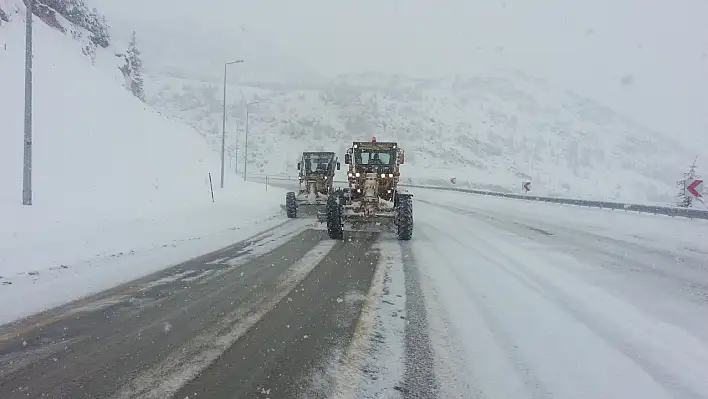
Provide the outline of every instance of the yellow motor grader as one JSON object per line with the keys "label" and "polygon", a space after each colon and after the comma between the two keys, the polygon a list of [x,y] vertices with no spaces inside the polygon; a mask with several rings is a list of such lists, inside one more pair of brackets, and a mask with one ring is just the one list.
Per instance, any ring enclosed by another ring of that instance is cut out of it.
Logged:
{"label": "yellow motor grader", "polygon": [[333,193],[333,182],[335,171],[340,169],[340,164],[337,157],[334,152],[303,152],[301,160],[297,165],[298,170],[299,188],[297,193],[293,192],[286,193],[286,213],[289,218],[296,218],[299,211],[308,214],[315,210],[318,214],[318,219],[324,222],[324,208],[330,195]]}
{"label": "yellow motor grader", "polygon": [[405,155],[396,142],[377,142],[375,137],[369,142],[354,142],[345,155],[345,164],[349,165],[348,174],[348,187],[337,191],[334,195],[329,196],[326,208],[326,218],[328,234],[333,239],[342,239],[345,226],[352,230],[360,230],[373,229],[379,231],[395,231],[401,240],[410,240],[413,232],[413,217],[412,194],[399,187],[400,167],[405,161]]}

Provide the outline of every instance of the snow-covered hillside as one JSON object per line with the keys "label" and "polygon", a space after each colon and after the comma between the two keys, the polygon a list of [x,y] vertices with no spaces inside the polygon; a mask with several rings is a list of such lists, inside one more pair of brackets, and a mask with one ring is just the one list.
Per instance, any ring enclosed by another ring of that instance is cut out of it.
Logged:
{"label": "snow-covered hillside", "polygon": [[[34,27],[34,164],[35,206],[42,209],[58,207],[82,209],[84,213],[93,208],[127,209],[131,211],[150,203],[161,206],[198,199],[209,199],[208,188],[204,183],[208,172],[217,172],[214,154],[190,128],[167,119],[133,97],[123,87],[124,78],[118,67],[118,59],[111,50],[97,49],[92,60],[82,53],[82,43],[37,20]],[[2,27],[2,37],[7,45],[0,63],[1,94],[0,99],[0,118],[2,122],[0,184],[0,202],[3,210],[19,202],[21,185],[23,115],[24,97],[24,8],[17,7],[12,22]]]}
{"label": "snow-covered hillside", "polygon": [[[646,6],[642,0],[600,1],[572,4],[559,0],[530,5],[528,1],[479,2],[444,0],[443,6],[423,0],[397,1],[362,0],[340,4],[322,0],[256,2],[244,0],[204,0],[199,8],[189,1],[90,0],[104,8],[115,24],[115,34],[127,37],[137,29],[148,71],[148,103],[196,127],[216,145],[220,145],[223,63],[241,58],[247,62],[229,67],[229,130],[232,149],[236,149],[237,122],[242,132],[244,116],[239,90],[248,101],[260,98],[262,103],[252,107],[251,170],[272,173],[292,172],[298,151],[316,146],[340,151],[352,140],[376,136],[399,139],[411,157],[404,174],[419,182],[440,182],[456,176],[458,183],[518,193],[522,180],[533,180],[533,193],[591,198],[671,203],[677,191],[675,183],[697,155],[705,153],[707,120],[700,108],[707,92],[705,33],[706,2],[689,0],[680,7],[659,3]],[[244,135],[241,131],[238,164],[243,162]]]}
{"label": "snow-covered hillside", "polygon": [[[227,175],[225,189],[219,190],[219,157],[192,128],[169,119],[140,101],[124,88],[125,80],[115,54],[124,52],[121,46],[90,46],[88,33],[56,14],[51,20],[51,27],[39,17],[34,18],[33,185],[33,207],[21,206],[22,192],[25,25],[25,8],[22,0],[0,0],[0,8],[7,20],[0,25],[0,272],[0,295],[26,281],[53,274],[52,270],[84,277],[65,299],[113,284],[170,264],[159,258],[142,259],[133,270],[111,268],[111,275],[102,280],[100,269],[118,255],[149,253],[155,249],[176,248],[180,242],[196,240],[205,235],[228,231],[232,234],[215,245],[226,245],[233,242],[235,231],[278,214],[281,197],[264,198],[262,186],[243,182],[231,173]],[[210,195],[209,174],[213,177],[216,205]],[[43,294],[37,303],[51,299],[51,295]],[[187,256],[201,254],[208,245]],[[19,313],[40,309],[16,309]]]}
{"label": "snow-covered hillside", "polygon": [[[441,79],[416,79],[379,74],[346,75],[319,84],[297,85],[246,83],[230,85],[228,131],[235,132],[240,127],[239,159],[243,161],[243,109],[241,92],[247,101],[260,101],[251,107],[249,150],[252,172],[293,174],[299,151],[307,149],[330,149],[342,154],[350,142],[375,136],[382,140],[398,140],[407,151],[409,163],[404,172],[406,177],[417,183],[445,184],[454,176],[457,184],[503,191],[520,191],[522,180],[532,180],[534,193],[597,199],[618,199],[632,201],[671,202],[676,193],[675,183],[694,154],[673,141],[596,102],[519,72],[497,70],[472,76]],[[148,84],[149,101],[169,115],[191,123],[218,146],[221,128],[221,86],[217,82],[207,83],[164,75],[152,77]],[[236,145],[233,133],[229,141],[233,151]]]}

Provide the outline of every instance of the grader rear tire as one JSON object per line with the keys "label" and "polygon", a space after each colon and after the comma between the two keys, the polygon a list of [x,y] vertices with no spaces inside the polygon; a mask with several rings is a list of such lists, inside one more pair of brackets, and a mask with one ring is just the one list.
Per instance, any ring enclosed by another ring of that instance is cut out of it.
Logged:
{"label": "grader rear tire", "polygon": [[412,197],[409,196],[399,195],[397,199],[397,222],[398,232],[397,232],[399,240],[403,240],[406,241],[412,239],[413,227],[413,210]]}
{"label": "grader rear tire", "polygon": [[296,218],[297,216],[297,204],[295,194],[294,192],[290,192],[286,193],[286,209],[287,217],[290,218]]}
{"label": "grader rear tire", "polygon": [[328,199],[326,207],[327,230],[330,238],[339,240],[343,238],[343,228],[342,221],[341,208],[338,199],[339,195],[331,195]]}

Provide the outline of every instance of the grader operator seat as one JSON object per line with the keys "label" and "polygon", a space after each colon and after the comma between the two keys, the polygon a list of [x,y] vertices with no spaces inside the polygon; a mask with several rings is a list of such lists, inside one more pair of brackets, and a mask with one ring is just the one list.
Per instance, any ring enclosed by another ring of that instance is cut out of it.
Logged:
{"label": "grader operator seat", "polygon": [[327,172],[329,167],[327,162],[318,162],[315,171],[315,173],[325,173]]}

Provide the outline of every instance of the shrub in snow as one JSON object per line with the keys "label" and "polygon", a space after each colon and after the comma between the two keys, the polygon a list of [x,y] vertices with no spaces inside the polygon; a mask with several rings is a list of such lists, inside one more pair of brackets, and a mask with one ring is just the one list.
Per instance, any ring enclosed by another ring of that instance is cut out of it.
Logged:
{"label": "shrub in snow", "polygon": [[2,25],[2,22],[9,22],[9,18],[8,15],[4,12],[2,8],[0,8],[0,25]]}

